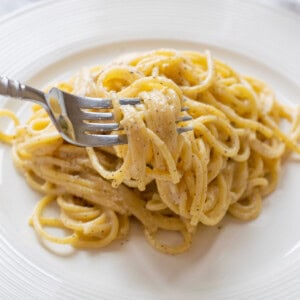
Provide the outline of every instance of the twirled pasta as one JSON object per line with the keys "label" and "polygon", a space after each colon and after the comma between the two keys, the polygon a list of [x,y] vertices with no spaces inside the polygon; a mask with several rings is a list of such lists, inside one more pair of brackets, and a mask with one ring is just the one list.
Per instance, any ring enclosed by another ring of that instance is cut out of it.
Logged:
{"label": "twirled pasta", "polygon": [[[190,247],[199,224],[210,226],[218,224],[228,212],[242,220],[251,220],[260,214],[262,198],[274,190],[278,182],[282,158],[292,151],[299,153],[300,121],[299,109],[291,108],[279,103],[268,86],[256,79],[240,75],[224,63],[211,57],[209,52],[203,53],[162,49],[142,54],[128,56],[105,66],[100,66],[80,72],[70,80],[56,85],[61,89],[75,94],[96,97],[108,97],[113,99],[115,117],[121,124],[128,137],[128,145],[93,148],[79,148],[64,142],[54,127],[44,109],[36,105],[33,106],[33,114],[25,125],[20,125],[12,112],[1,110],[0,115],[12,118],[16,126],[16,135],[0,134],[0,140],[12,144],[14,162],[32,187],[46,195],[36,206],[30,222],[40,236],[55,243],[70,244],[75,247],[104,247],[116,239],[127,236],[131,217],[135,217],[144,227],[145,236],[151,245],[160,251],[171,254],[181,253]],[[175,231],[182,235],[182,242],[175,245],[159,239],[157,234],[159,230]],[[50,202],[56,202],[60,210],[60,218],[43,218],[43,211]],[[44,231],[47,226],[67,228],[72,231],[71,235],[61,238],[55,237]],[[142,103],[135,106],[119,106],[118,97],[141,97]],[[188,112],[194,119],[185,124],[175,122],[184,114],[183,107],[188,107]],[[189,124],[193,126],[194,131],[178,134],[176,127]],[[280,127],[282,120],[288,121],[291,125],[285,134]]]}

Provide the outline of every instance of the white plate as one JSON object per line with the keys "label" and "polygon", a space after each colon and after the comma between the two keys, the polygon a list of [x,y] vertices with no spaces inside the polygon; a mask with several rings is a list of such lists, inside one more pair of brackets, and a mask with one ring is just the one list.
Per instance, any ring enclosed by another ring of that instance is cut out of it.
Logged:
{"label": "white plate", "polygon": [[[300,216],[299,186],[300,170],[299,164],[290,161],[285,165],[278,189],[264,201],[262,215],[253,222],[243,223],[228,217],[223,221],[221,229],[204,227],[200,229],[192,248],[189,252],[178,256],[167,256],[153,250],[146,242],[139,227],[133,226],[129,239],[122,245],[119,241],[101,251],[73,251],[59,247],[59,254],[52,253],[39,242],[34,232],[26,223],[39,196],[29,188],[13,166],[9,147],[0,145],[0,299],[210,299],[300,299]],[[28,9],[14,14],[0,21],[0,72],[27,82],[41,88],[52,81],[66,77],[82,67],[102,63],[124,53],[163,47],[200,50],[211,49],[214,55],[226,61],[241,72],[259,77],[272,85],[281,99],[300,104],[300,42],[300,18],[291,13],[282,12],[247,1],[214,0],[198,1],[166,0],[139,1],[63,0],[42,2]],[[26,107],[18,102],[8,103],[1,99],[1,105],[14,110],[24,119],[27,115]]]}

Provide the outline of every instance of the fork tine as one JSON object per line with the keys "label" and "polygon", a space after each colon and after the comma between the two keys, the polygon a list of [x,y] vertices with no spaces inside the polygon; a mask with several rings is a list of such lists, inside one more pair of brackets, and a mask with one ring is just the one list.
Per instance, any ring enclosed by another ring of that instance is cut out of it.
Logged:
{"label": "fork tine", "polygon": [[[82,108],[112,108],[112,101],[111,99],[95,98],[81,97],[77,97],[78,105]],[[119,99],[119,103],[122,105],[135,105],[140,103],[141,101],[141,99],[137,98],[127,98],[125,99]]]}
{"label": "fork tine", "polygon": [[118,145],[127,144],[128,140],[126,135],[109,135],[91,134],[85,134],[83,139],[82,140],[82,145],[84,146],[88,145],[92,147],[103,146],[111,146]]}
{"label": "fork tine", "polygon": [[[82,119],[89,120],[110,120],[114,119],[114,114],[110,112],[100,113],[102,112],[97,112],[83,111],[82,109],[82,116],[81,114]],[[192,120],[192,117],[188,116],[184,116],[176,121],[177,122],[187,121]],[[187,110],[183,110],[181,111],[185,111]]]}
{"label": "fork tine", "polygon": [[[97,135],[95,132],[108,132],[117,130],[121,130],[123,128],[117,123],[102,124],[100,123],[83,123],[85,124],[81,126],[81,130],[84,132],[88,132],[92,133],[93,132]],[[193,127],[191,126],[188,126],[184,127],[178,127],[177,129],[177,133],[179,134],[193,130]]]}
{"label": "fork tine", "polygon": [[191,116],[182,116],[184,117],[180,117],[177,121],[176,119],[176,123],[182,122],[189,121],[193,119]]}
{"label": "fork tine", "polygon": [[119,103],[122,105],[134,105],[139,104],[141,103],[141,99],[139,98],[127,98],[125,99],[119,99]]}
{"label": "fork tine", "polygon": [[[75,97],[78,104],[80,108],[84,109],[93,108],[112,108],[112,100],[108,98],[101,98],[87,97],[75,96],[71,94],[55,88],[53,88],[53,90],[57,90],[64,95],[63,98],[66,98],[71,97],[73,101]],[[118,100],[121,105],[133,105],[140,104],[142,99],[138,98],[126,98],[124,99],[122,98]],[[182,107],[181,111],[187,111],[189,107]]]}
{"label": "fork tine", "polygon": [[88,123],[84,122],[81,126],[81,130],[85,132],[85,131],[94,132],[100,131],[103,132],[108,131],[108,132],[116,130],[120,130],[121,128],[120,124],[116,123]]}
{"label": "fork tine", "polygon": [[[97,147],[102,146],[111,146],[118,145],[127,144],[128,140],[126,135],[121,135],[113,134],[105,135],[93,133],[86,133],[82,136],[81,141],[81,143],[77,143],[78,145],[85,146]],[[193,130],[193,127],[189,126],[190,127],[183,127],[177,128],[177,130],[178,134],[179,134]]]}
{"label": "fork tine", "polygon": [[[95,132],[100,131],[102,132],[118,130],[120,130],[123,128],[117,123],[103,123],[87,122],[90,121],[97,120],[101,120],[101,117],[102,113],[105,117],[108,116],[110,117],[114,114],[110,113],[103,113],[91,112],[88,112],[84,113],[85,117],[81,126],[81,131],[86,132],[84,131]],[[183,116],[176,121],[176,123],[192,120],[192,117],[188,116]],[[176,130],[180,133],[185,132],[191,130],[192,127],[180,127]],[[102,118],[102,120],[107,120],[112,118]]]}
{"label": "fork tine", "polygon": [[[80,143],[76,143],[79,145],[84,146],[98,147],[96,146],[112,146],[116,145],[127,144],[128,140],[127,141],[127,136],[123,134],[122,135],[114,134],[110,134],[106,135],[94,133],[86,132],[85,133],[81,135],[81,138]],[[189,126],[190,127],[181,127],[177,128],[177,130],[178,134],[179,134],[193,130],[193,127]]]}
{"label": "fork tine", "polygon": [[193,129],[193,127],[192,126],[189,126],[185,127],[178,127],[177,129],[177,133],[180,134],[186,132],[194,130]]}
{"label": "fork tine", "polygon": [[81,111],[81,115],[82,119],[87,120],[112,120],[114,118],[114,114],[110,112],[104,112],[106,113],[101,112],[97,112]]}
{"label": "fork tine", "polygon": [[[112,108],[112,100],[110,99],[96,98],[87,98],[77,97],[78,99],[78,103],[81,108],[84,109],[91,108],[89,109],[98,108]],[[136,105],[141,103],[141,99],[139,98],[128,98],[124,99],[119,99],[120,106],[121,105]],[[181,111],[187,111],[190,109],[187,107],[183,107],[182,106]]]}
{"label": "fork tine", "polygon": [[86,109],[91,108],[89,109],[96,108],[110,108],[112,107],[112,103],[111,99],[97,98],[90,98],[80,97],[76,97],[76,100],[79,107],[83,109]]}
{"label": "fork tine", "polygon": [[[97,112],[84,112],[83,110],[81,118],[87,121],[97,120],[101,121],[102,120],[113,120],[114,118],[114,114],[109,112],[105,113]],[[180,117],[177,121],[176,119],[176,123],[188,121],[192,120],[192,117],[190,116],[182,116],[184,117]]]}
{"label": "fork tine", "polygon": [[[84,125],[81,125],[84,131],[108,131],[119,130],[123,128],[117,123],[99,123],[87,122],[85,121],[93,120],[101,120],[101,113],[95,113],[97,112],[91,114],[91,115],[94,119],[89,118],[91,119],[87,120],[86,118],[83,122],[84,122]],[[175,121],[177,122],[175,123],[183,122],[187,121],[192,120],[192,117],[188,116],[184,116]],[[105,114],[107,113],[102,113]],[[183,128],[185,127],[180,127]]]}

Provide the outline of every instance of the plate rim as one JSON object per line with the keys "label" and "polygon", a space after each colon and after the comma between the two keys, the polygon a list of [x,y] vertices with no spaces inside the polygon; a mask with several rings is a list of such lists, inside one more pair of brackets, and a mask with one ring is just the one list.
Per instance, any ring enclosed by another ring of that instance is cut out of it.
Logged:
{"label": "plate rim", "polygon": [[[8,20],[13,20],[16,18],[18,18],[18,16],[24,14],[31,13],[33,12],[32,7],[35,11],[36,8],[45,7],[54,3],[58,3],[54,0],[49,0],[41,2],[31,4],[19,10],[1,18],[0,19],[0,27],[2,23],[7,21]],[[65,0],[61,1],[62,2],[69,2],[71,1]],[[1,233],[0,231],[0,235],[1,237]],[[243,0],[243,1],[247,2],[244,0]],[[277,9],[276,10],[277,12]],[[289,13],[290,15],[290,12]]]}

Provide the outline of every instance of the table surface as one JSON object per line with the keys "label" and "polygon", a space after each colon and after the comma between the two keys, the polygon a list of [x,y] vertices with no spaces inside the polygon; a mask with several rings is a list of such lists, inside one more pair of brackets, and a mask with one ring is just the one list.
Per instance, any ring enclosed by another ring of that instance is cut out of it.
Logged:
{"label": "table surface", "polygon": [[[22,8],[28,5],[39,2],[46,1],[44,0],[0,0],[0,17],[6,14],[10,13],[14,11]],[[283,9],[290,10],[300,15],[300,0],[253,0],[251,1],[256,1],[262,3],[266,5],[273,6],[281,7]]]}

